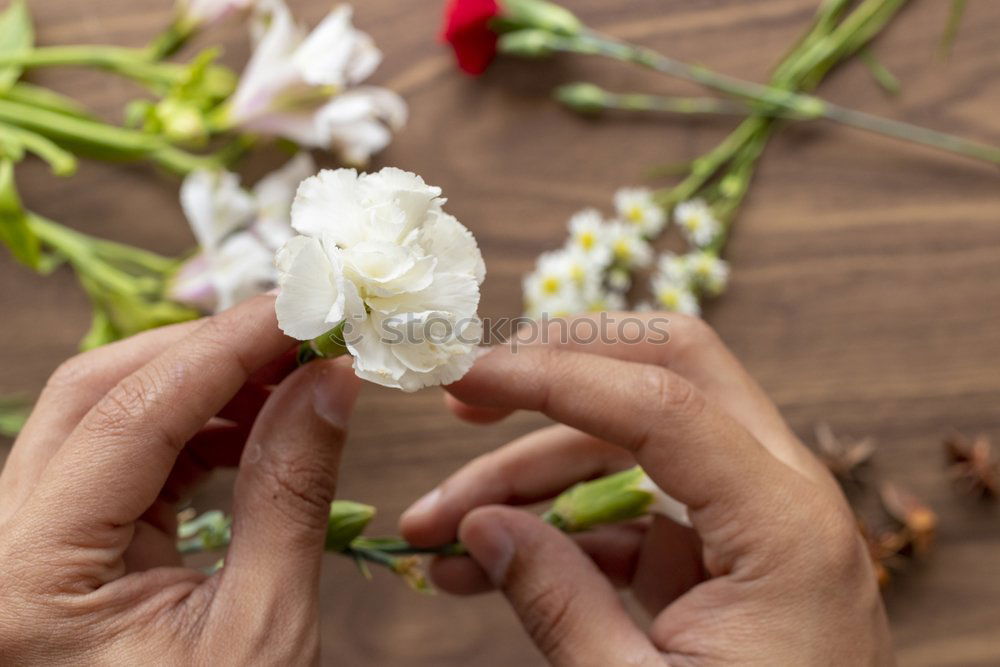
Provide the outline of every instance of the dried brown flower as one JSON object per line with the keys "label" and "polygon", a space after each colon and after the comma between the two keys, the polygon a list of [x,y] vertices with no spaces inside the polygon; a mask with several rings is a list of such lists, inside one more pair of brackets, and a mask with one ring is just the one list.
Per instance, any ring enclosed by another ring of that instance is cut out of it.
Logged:
{"label": "dried brown flower", "polygon": [[933,541],[937,523],[937,517],[934,511],[913,494],[890,482],[885,482],[880,485],[879,494],[883,506],[887,513],[902,526],[903,530],[900,534],[902,541],[897,551],[902,551],[911,546],[913,554],[920,556],[928,552]]}
{"label": "dried brown flower", "polygon": [[954,434],[943,442],[949,466],[949,471],[955,481],[956,486],[961,492],[984,497],[1000,497],[1000,465],[993,453],[990,439],[983,434],[970,441],[960,434]]}
{"label": "dried brown flower", "polygon": [[815,429],[819,457],[834,475],[843,480],[852,481],[856,479],[856,469],[869,461],[876,450],[874,438],[868,437],[858,440],[844,441],[835,436],[830,426],[826,423],[820,423]]}
{"label": "dried brown flower", "polygon": [[858,526],[877,576],[877,580],[880,588],[886,588],[891,579],[891,572],[902,568],[904,562],[899,553],[906,547],[906,537],[902,531],[898,532],[886,531],[876,533],[861,517],[857,517]]}

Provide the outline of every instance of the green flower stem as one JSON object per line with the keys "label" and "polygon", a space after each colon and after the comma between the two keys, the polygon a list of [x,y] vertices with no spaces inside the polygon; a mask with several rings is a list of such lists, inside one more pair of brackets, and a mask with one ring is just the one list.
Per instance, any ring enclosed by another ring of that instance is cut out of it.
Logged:
{"label": "green flower stem", "polygon": [[[231,147],[224,149],[217,155],[196,155],[166,143],[162,137],[135,130],[109,125],[96,120],[72,116],[0,98],[0,122],[5,122],[39,134],[59,143],[106,159],[148,159],[174,173],[183,175],[195,170],[217,168],[230,158]],[[240,151],[247,140],[237,140]]]}
{"label": "green flower stem", "polygon": [[[550,36],[546,43],[551,50],[605,56],[619,61],[633,63],[672,76],[695,82],[728,95],[748,100],[764,107],[764,112],[772,114],[775,107],[805,119],[826,119],[854,127],[1000,165],[1000,149],[988,145],[940,132],[850,109],[790,89],[763,85],[718,73],[703,67],[687,64],[643,47],[630,44],[593,32],[586,32],[572,36]],[[817,55],[810,56],[822,62],[837,54],[828,43],[816,42]],[[906,0],[896,0],[896,3],[883,3],[890,7]],[[842,48],[849,46],[854,42],[841,43]]]}
{"label": "green flower stem", "polygon": [[47,88],[22,81],[18,81],[9,88],[0,93],[0,99],[7,99],[11,101],[47,110],[84,118],[92,118],[91,114],[80,104],[68,97]]}
{"label": "green flower stem", "polygon": [[46,137],[34,132],[0,122],[0,143],[7,145],[15,145],[33,153],[49,164],[53,174],[60,176],[68,176],[73,174],[77,167],[77,162],[73,154],[63,149]]}
{"label": "green flower stem", "polygon": [[[662,112],[684,114],[709,114],[745,116],[754,111],[748,104],[735,100],[707,97],[686,97],[666,96],[638,93],[614,93],[586,84],[588,95],[585,99],[577,96],[576,91],[581,90],[579,83],[558,88],[555,94],[556,98],[577,111],[586,113],[607,110],[616,110],[646,112]],[[782,110],[777,114],[785,114]]]}
{"label": "green flower stem", "polygon": [[[113,242],[100,241],[30,212],[27,217],[29,228],[42,242],[67,260],[79,274],[88,278],[99,288],[111,293],[130,295],[140,295],[147,292],[153,287],[148,281],[121,270],[99,257],[99,249],[109,247]],[[135,249],[139,261],[149,260],[152,253]],[[123,254],[125,246],[121,246],[118,252]]]}
{"label": "green flower stem", "polygon": [[162,138],[137,131],[109,125],[96,121],[71,116],[7,100],[0,100],[0,120],[38,133],[57,141],[83,145],[92,148],[110,152],[121,157],[140,157],[164,146]]}
{"label": "green flower stem", "polygon": [[38,47],[22,53],[0,55],[0,66],[15,65],[28,69],[41,67],[62,66],[77,66],[94,68],[112,72],[147,85],[158,87],[164,87],[180,83],[186,74],[184,66],[172,63],[156,62],[155,53],[148,50],[113,46],[93,45],[72,45],[64,46]]}
{"label": "green flower stem", "polygon": [[196,33],[198,28],[197,24],[178,16],[174,21],[147,46],[145,50],[146,57],[151,60],[161,60],[175,53]]}
{"label": "green flower stem", "polygon": [[203,169],[211,170],[225,166],[230,161],[225,154],[197,155],[168,144],[164,144],[159,148],[150,152],[147,156],[151,161],[169,171],[181,176]]}

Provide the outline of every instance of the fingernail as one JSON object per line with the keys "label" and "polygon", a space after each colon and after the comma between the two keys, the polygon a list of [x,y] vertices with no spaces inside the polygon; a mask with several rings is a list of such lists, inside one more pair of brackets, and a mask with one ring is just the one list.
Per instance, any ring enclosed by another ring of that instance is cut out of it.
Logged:
{"label": "fingernail", "polygon": [[273,296],[277,296],[281,292],[281,288],[279,287],[275,287],[265,293],[267,295]]}
{"label": "fingernail", "polygon": [[435,508],[439,502],[442,494],[440,488],[436,488],[427,493],[415,502],[403,513],[403,517],[410,518],[419,515],[431,513]]}
{"label": "fingernail", "polygon": [[474,530],[467,531],[463,541],[468,550],[474,559],[483,569],[495,587],[502,587],[515,552],[513,539],[504,527],[498,521],[478,523]]}
{"label": "fingernail", "polygon": [[345,368],[332,361],[315,362],[315,378],[313,386],[314,412],[322,419],[336,428],[345,429],[349,421],[358,392],[360,382],[349,368]]}

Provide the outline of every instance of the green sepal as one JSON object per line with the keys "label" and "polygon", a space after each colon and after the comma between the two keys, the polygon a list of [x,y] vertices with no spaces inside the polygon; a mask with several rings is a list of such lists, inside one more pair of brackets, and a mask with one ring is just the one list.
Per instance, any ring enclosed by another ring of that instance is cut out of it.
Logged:
{"label": "green sepal", "polygon": [[375,515],[376,510],[373,506],[347,500],[337,500],[332,503],[329,510],[327,530],[325,541],[325,551],[341,551],[347,548],[355,538],[359,537]]}
{"label": "green sepal", "polygon": [[639,486],[646,476],[642,469],[637,466],[630,469],[594,480],[577,484],[556,498],[551,509],[542,518],[565,532],[574,532],[586,530],[595,526],[637,518],[645,515],[655,498],[651,492]]}

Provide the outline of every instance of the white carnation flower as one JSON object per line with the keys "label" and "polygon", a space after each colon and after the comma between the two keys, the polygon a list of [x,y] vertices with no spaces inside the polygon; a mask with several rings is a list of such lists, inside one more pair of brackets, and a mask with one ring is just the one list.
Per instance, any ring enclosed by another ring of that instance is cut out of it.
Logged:
{"label": "white carnation flower", "polygon": [[654,200],[652,191],[646,188],[621,188],[614,194],[614,205],[618,217],[624,221],[638,228],[641,234],[648,238],[656,237],[662,230],[667,220],[665,212]]}
{"label": "white carnation flower", "polygon": [[707,203],[701,198],[678,203],[674,210],[674,218],[688,242],[699,248],[710,245],[718,236],[721,231],[721,224],[715,217]]}
{"label": "white carnation flower", "polygon": [[256,40],[255,49],[242,74],[236,90],[222,115],[222,125],[242,128],[255,133],[286,138],[305,146],[333,150],[351,164],[365,164],[371,156],[389,144],[393,132],[401,128],[407,120],[407,105],[395,92],[374,86],[356,86],[370,76],[381,62],[382,55],[369,36],[352,25],[352,8],[348,5],[339,5],[310,33],[296,23],[283,0],[269,0],[260,4],[253,30]]}
{"label": "white carnation flower", "polygon": [[292,236],[289,213],[293,196],[299,183],[315,171],[315,166],[309,154],[300,153],[278,170],[265,177],[250,192],[241,187],[238,174],[222,171],[195,171],[186,178],[181,187],[181,203],[199,247],[199,251],[183,264],[171,281],[168,292],[171,299],[207,312],[218,312],[275,286],[277,277],[273,262],[274,251]]}
{"label": "white carnation flower", "polygon": [[281,291],[275,304],[280,328],[287,334],[300,340],[312,340],[341,327],[346,348],[354,357],[354,370],[360,377],[382,385],[412,391],[427,386],[455,382],[473,365],[482,327],[476,313],[486,268],[473,235],[455,218],[442,210],[441,189],[426,184],[418,175],[388,167],[377,173],[359,175],[354,169],[325,170],[301,183],[292,207],[292,226],[300,235],[289,240],[276,256]]}

